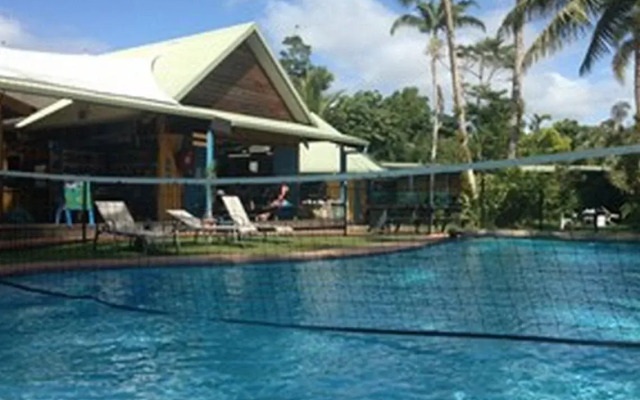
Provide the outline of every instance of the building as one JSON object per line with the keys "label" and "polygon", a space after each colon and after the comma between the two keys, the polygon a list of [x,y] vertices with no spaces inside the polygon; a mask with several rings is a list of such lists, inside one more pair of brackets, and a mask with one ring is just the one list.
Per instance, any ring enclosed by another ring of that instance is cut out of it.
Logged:
{"label": "building", "polygon": [[[358,223],[366,222],[365,216],[368,204],[369,180],[357,179],[358,174],[367,174],[386,171],[385,169],[372,160],[368,155],[353,147],[343,147],[344,154],[341,154],[341,146],[333,142],[326,141],[301,145],[299,150],[300,162],[300,173],[306,175],[323,175],[347,173],[355,177],[347,182],[347,199],[348,209],[346,217],[348,221]],[[302,191],[303,197],[337,205],[324,213],[340,218],[344,217],[343,199],[341,197],[341,183],[337,181],[325,182],[321,181],[302,185]],[[326,131],[331,132],[336,138],[337,143],[339,138],[347,136],[337,130],[319,117],[313,113],[314,120]],[[341,159],[342,155],[346,160],[345,165],[346,169],[341,172]]]}
{"label": "building", "polygon": [[[118,51],[98,56],[52,54],[0,49],[0,89],[21,94],[15,96],[7,95],[2,104],[5,109],[2,138],[8,151],[0,154],[0,164],[12,170],[88,175],[136,177],[206,177],[208,168],[207,152],[215,154],[215,172],[218,177],[297,175],[300,171],[300,149],[319,141],[355,149],[366,146],[367,142],[345,135],[338,135],[308,110],[255,24],[244,24],[224,29]],[[93,198],[118,198],[126,201],[135,215],[151,219],[164,219],[167,208],[185,208],[196,214],[205,213],[208,202],[205,188],[179,185],[141,186],[95,185]],[[12,194],[4,210],[18,202],[38,221],[50,221],[59,198],[59,184],[6,179],[1,191]],[[292,194],[295,201],[302,201],[295,190]],[[240,193],[255,199],[257,193]],[[46,101],[43,95],[56,100]]]}

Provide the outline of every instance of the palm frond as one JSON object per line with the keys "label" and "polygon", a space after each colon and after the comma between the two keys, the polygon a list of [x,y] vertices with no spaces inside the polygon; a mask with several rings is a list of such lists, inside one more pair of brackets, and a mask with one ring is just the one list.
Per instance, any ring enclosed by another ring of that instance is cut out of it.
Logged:
{"label": "palm frond", "polygon": [[473,0],[461,0],[453,4],[454,8],[457,7],[462,9],[465,10],[471,7],[475,7],[479,8],[480,7],[477,1]]}
{"label": "palm frond", "polygon": [[523,0],[518,2],[514,8],[506,15],[498,31],[498,36],[509,36],[523,23],[545,18],[561,13],[565,10],[573,8],[576,9],[582,9],[587,15],[596,15],[601,8],[603,3],[609,0]]}
{"label": "palm frond", "polygon": [[422,32],[425,32],[427,28],[424,20],[417,16],[412,14],[405,14],[396,19],[393,24],[390,31],[392,35],[401,27],[415,28]]}
{"label": "palm frond", "polygon": [[612,68],[616,77],[620,83],[624,83],[625,77],[625,72],[626,68],[629,64],[631,57],[635,52],[638,44],[635,39],[631,38],[622,43],[617,49],[616,53],[614,55],[612,63]]}
{"label": "palm frond", "polygon": [[524,58],[523,65],[525,68],[529,67],[538,60],[556,52],[564,48],[564,46],[577,40],[585,36],[588,30],[592,28],[591,15],[591,11],[584,7],[582,3],[596,0],[569,0],[564,8],[557,13],[534,41]]}
{"label": "palm frond", "polygon": [[432,1],[428,3],[421,2],[416,6],[417,11],[423,19],[425,25],[426,31],[432,31],[438,29],[439,22],[441,18],[439,12],[438,5]]}
{"label": "palm frond", "polygon": [[421,0],[398,0],[398,1],[402,6],[407,7],[411,6],[419,2]]}
{"label": "palm frond", "polygon": [[630,11],[635,7],[636,0],[617,0],[615,1],[608,1],[595,27],[590,44],[580,69],[580,74],[583,75],[590,72],[595,62],[610,52],[625,35],[629,30],[633,23],[629,16]]}
{"label": "palm frond", "polygon": [[486,27],[484,23],[480,19],[470,16],[458,16],[458,18],[454,20],[454,24],[458,27],[470,27],[477,28],[486,33]]}

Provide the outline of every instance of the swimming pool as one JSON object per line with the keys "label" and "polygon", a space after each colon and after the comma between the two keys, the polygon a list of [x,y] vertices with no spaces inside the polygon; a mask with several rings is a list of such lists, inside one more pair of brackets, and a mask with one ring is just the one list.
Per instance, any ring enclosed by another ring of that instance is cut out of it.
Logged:
{"label": "swimming pool", "polygon": [[[79,296],[90,295],[107,304],[129,307],[127,311],[92,301],[53,296],[0,286],[0,398],[51,399],[321,399],[332,398],[393,399],[640,399],[640,350],[509,341],[339,333],[225,323],[221,319],[296,325],[507,334],[602,340],[636,340],[640,339],[640,251],[637,245],[531,240],[482,239],[455,242],[382,256],[296,263],[279,263],[223,268],[183,268],[122,270],[49,274],[11,278],[10,282],[40,290]],[[162,311],[163,315],[133,310]]]}

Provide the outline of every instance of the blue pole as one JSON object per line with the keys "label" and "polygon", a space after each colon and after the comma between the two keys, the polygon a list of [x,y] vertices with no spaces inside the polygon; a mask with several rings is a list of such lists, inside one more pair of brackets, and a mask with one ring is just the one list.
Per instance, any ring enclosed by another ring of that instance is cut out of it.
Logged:
{"label": "blue pole", "polygon": [[[348,186],[348,181],[341,181],[340,184],[340,199],[343,206],[344,213],[343,217],[344,229],[344,236],[348,236],[348,213],[349,209]],[[347,152],[344,146],[340,146],[339,150],[340,160],[340,173],[345,175],[348,171],[348,165],[347,167],[348,157]]]}
{"label": "blue pole", "polygon": [[[207,131],[206,138],[206,163],[205,176],[210,179],[214,178],[215,174],[215,152],[215,138],[214,133],[212,129]],[[204,219],[213,219],[213,187],[209,182],[206,186],[206,205]]]}

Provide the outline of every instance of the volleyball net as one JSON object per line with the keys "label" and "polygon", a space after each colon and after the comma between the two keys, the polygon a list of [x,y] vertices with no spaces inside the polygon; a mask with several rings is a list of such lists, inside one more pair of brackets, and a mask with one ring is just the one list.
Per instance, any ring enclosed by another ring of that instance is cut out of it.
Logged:
{"label": "volleyball net", "polygon": [[3,203],[0,221],[0,291],[28,292],[54,301],[92,301],[113,308],[227,322],[349,332],[468,337],[588,344],[640,346],[640,213],[640,146],[628,146],[525,158],[445,166],[429,166],[355,174],[190,178],[129,177],[0,170]]}

